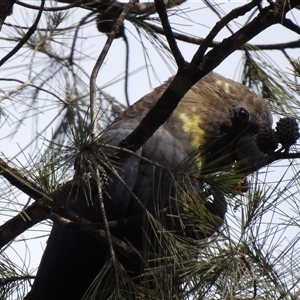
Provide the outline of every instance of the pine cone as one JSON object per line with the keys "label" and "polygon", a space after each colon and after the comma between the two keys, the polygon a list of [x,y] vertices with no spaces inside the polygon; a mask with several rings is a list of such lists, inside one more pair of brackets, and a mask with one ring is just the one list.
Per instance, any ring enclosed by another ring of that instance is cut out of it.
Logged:
{"label": "pine cone", "polygon": [[276,136],[279,143],[284,147],[288,147],[296,143],[297,139],[300,137],[299,132],[299,128],[298,123],[295,118],[287,117],[286,118],[282,118],[277,122],[276,127]]}
{"label": "pine cone", "polygon": [[260,150],[265,153],[267,153],[274,152],[278,146],[278,144],[275,133],[274,129],[268,128],[261,128],[256,137],[256,142],[258,146],[259,150]]}

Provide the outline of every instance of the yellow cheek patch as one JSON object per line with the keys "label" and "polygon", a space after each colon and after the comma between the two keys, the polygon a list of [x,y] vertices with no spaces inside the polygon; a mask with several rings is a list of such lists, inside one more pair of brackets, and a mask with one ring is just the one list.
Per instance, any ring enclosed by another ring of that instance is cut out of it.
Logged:
{"label": "yellow cheek patch", "polygon": [[[195,150],[199,148],[199,146],[203,143],[204,139],[204,132],[199,126],[200,122],[200,118],[198,115],[194,115],[188,116],[184,113],[180,113],[178,116],[181,121],[182,121],[182,125],[183,131],[187,133],[189,136],[191,145]],[[197,159],[196,163],[199,169],[201,167],[201,163],[200,159]]]}

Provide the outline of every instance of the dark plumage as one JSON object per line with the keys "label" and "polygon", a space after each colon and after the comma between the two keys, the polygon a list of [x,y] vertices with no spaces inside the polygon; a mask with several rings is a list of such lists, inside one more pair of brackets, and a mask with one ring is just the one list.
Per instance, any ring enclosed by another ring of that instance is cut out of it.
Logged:
{"label": "dark plumage", "polygon": [[[154,166],[138,157],[142,156],[167,168],[174,169],[184,165],[186,172],[208,172],[212,169],[217,170],[236,161],[242,161],[245,168],[265,155],[256,146],[255,135],[260,128],[270,128],[272,123],[271,113],[263,100],[246,87],[240,84],[214,73],[210,73],[192,87],[169,118],[137,152],[138,156],[132,156],[117,170],[127,185],[153,214],[157,216],[159,209],[176,205],[174,187],[169,177],[158,168],[154,173]],[[54,225],[31,292],[27,299],[36,300],[81,299],[109,256],[108,246],[84,233],[68,229],[59,224]],[[145,96],[125,111],[104,131],[103,136],[110,144],[117,145],[136,127],[148,111],[156,102],[170,83],[170,78],[166,83]],[[130,192],[114,175],[109,174],[112,180],[105,190],[105,204],[108,220],[118,220],[143,213],[142,209]],[[114,229],[111,233],[122,239],[126,239],[141,251],[143,247],[141,223]],[[69,207],[90,221],[101,222],[102,218],[97,206],[87,206],[85,197],[82,195],[69,203]],[[218,226],[222,223],[226,210],[226,202],[221,196],[217,201],[208,203],[206,209],[219,218]],[[165,216],[163,222],[164,227],[195,237],[188,231],[193,229],[192,225],[183,228],[171,217]],[[130,262],[119,257],[126,270],[131,270],[130,277],[143,271]],[[97,204],[97,194],[94,192],[94,200]],[[198,187],[200,195],[201,187],[199,182]],[[204,232],[203,236],[212,234]],[[105,299],[100,294],[99,299]]]}

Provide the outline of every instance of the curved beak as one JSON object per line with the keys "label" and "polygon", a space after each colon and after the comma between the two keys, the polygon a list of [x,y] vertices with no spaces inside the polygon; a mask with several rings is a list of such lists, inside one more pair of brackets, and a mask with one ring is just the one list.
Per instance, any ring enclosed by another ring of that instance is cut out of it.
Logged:
{"label": "curved beak", "polygon": [[236,143],[236,147],[235,158],[237,162],[241,161],[241,168],[243,172],[250,173],[256,171],[255,165],[257,165],[257,162],[265,158],[266,154],[265,154],[261,151],[259,149],[256,142],[256,138],[255,134],[251,133],[249,133],[242,136],[238,139]]}

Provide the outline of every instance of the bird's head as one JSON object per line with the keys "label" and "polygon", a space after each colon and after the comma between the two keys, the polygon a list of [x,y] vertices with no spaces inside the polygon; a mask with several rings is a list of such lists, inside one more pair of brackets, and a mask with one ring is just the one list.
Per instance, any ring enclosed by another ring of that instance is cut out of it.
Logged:
{"label": "bird's head", "polygon": [[[272,124],[272,116],[269,109],[264,100],[244,85],[238,83],[214,73],[210,73],[193,86],[180,103],[174,114],[182,127],[184,132],[188,134],[189,138],[189,142],[193,149],[200,149],[202,158],[198,163],[202,169],[204,164],[214,168],[218,168],[236,162],[241,162],[244,168],[250,167],[256,161],[264,157],[264,153],[260,151],[256,143],[256,135],[260,128],[271,128]],[[203,154],[206,159],[203,163]],[[214,160],[214,164],[209,164]]]}

